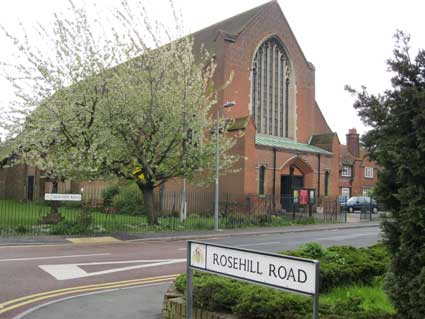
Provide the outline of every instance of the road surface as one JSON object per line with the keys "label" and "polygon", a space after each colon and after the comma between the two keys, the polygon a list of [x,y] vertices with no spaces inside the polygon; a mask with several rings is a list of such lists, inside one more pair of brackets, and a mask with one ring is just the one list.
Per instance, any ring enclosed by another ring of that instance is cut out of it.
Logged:
{"label": "road surface", "polygon": [[[146,319],[159,318],[163,294],[176,275],[185,271],[186,241],[146,241],[100,244],[0,247],[0,275],[2,288],[0,290],[0,318],[50,319],[57,318],[67,319],[74,318],[82,319],[95,317],[102,318],[142,318]],[[225,245],[241,247],[255,250],[273,252],[296,248],[303,243],[315,241],[327,246],[338,244],[342,245],[365,246],[376,243],[380,238],[380,227],[366,227],[360,228],[248,236],[227,237],[207,240]]]}

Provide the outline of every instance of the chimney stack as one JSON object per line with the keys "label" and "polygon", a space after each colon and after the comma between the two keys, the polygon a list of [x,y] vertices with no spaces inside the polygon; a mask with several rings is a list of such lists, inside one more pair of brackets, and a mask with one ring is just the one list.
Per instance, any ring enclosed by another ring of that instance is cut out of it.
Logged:
{"label": "chimney stack", "polygon": [[346,144],[349,152],[355,157],[359,157],[360,155],[359,135],[354,127],[353,129],[349,129],[349,133],[347,134],[346,135]]}

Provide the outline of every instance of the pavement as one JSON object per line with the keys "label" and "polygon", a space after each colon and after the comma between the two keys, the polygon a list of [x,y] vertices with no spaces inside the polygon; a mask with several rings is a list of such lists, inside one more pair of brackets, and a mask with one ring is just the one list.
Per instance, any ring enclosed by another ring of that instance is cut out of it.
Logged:
{"label": "pavement", "polygon": [[77,244],[104,243],[126,241],[138,241],[177,240],[203,239],[242,236],[292,233],[299,232],[318,231],[338,229],[348,229],[379,226],[381,222],[375,221],[364,221],[360,222],[353,218],[352,221],[347,223],[316,224],[312,225],[289,226],[279,227],[257,227],[247,228],[227,229],[216,231],[212,230],[196,231],[155,232],[148,232],[137,234],[133,234],[117,233],[110,236],[75,237],[65,236],[20,236],[0,238],[0,246],[34,245]]}
{"label": "pavement", "polygon": [[15,317],[15,319],[56,319],[60,318],[73,319],[91,318],[95,317],[105,319],[161,319],[162,298],[158,298],[158,296],[163,296],[171,283],[162,283],[144,287],[136,287],[113,289],[109,291],[83,294],[78,296],[68,297],[48,303],[33,307]]}

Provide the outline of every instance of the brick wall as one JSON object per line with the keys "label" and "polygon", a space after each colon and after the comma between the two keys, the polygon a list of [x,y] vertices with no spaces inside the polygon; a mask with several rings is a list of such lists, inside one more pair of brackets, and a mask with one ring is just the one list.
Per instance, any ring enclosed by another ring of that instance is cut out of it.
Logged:
{"label": "brick wall", "polygon": [[[295,112],[296,138],[298,142],[307,143],[309,138],[312,134],[327,133],[331,132],[315,100],[315,69],[306,59],[277,3],[272,3],[247,26],[238,36],[234,42],[225,40],[223,36],[218,36],[216,40],[217,54],[216,58],[218,74],[216,78],[219,85],[233,73],[234,77],[232,82],[220,93],[218,106],[228,101],[235,101],[236,105],[225,112],[228,117],[242,117],[250,114],[250,98],[251,86],[250,73],[252,61],[258,46],[271,35],[279,38],[286,48],[293,68],[295,84]],[[255,144],[255,135],[256,129],[252,117],[245,131],[243,148],[240,144],[237,149],[245,159],[239,166],[243,173],[230,175],[221,179],[220,190],[254,194],[258,193],[259,166],[264,164],[266,168],[265,192],[271,195],[273,186],[273,149],[258,148]],[[336,156],[321,158],[321,192],[324,192],[324,176],[326,170],[331,173],[329,192],[332,196],[337,196],[339,191],[338,183],[339,163],[338,147],[335,146]],[[293,152],[278,150],[276,165],[276,197],[280,197],[280,176],[285,174],[284,170],[288,170],[284,163],[298,154]],[[311,167],[314,172],[305,176],[305,186],[317,188],[318,174],[317,156],[310,154],[300,154]]]}
{"label": "brick wall", "polygon": [[[180,293],[176,291],[174,285],[172,285],[165,294],[164,299],[162,311],[162,319],[186,319],[186,302]],[[236,319],[234,315],[226,314],[216,313],[200,309],[192,308],[192,319]]]}

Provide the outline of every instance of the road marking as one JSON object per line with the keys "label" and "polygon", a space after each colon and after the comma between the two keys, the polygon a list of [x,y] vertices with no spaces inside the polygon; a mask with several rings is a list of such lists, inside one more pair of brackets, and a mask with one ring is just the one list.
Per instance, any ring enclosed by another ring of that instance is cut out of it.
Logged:
{"label": "road marking", "polygon": [[[90,277],[124,271],[167,265],[171,264],[178,263],[186,262],[186,257],[182,259],[171,259],[149,260],[138,260],[122,261],[100,262],[81,263],[71,264],[40,265],[39,264],[39,269],[40,268],[58,280],[65,280]],[[128,263],[144,263],[141,265],[129,266],[120,268],[116,268],[99,271],[91,272],[87,272],[79,266],[103,265],[130,264]]]}
{"label": "road marking", "polygon": [[96,243],[106,243],[121,242],[121,240],[111,237],[108,236],[104,237],[89,237],[71,238],[67,238],[65,239],[75,244],[79,244]]}
{"label": "road marking", "polygon": [[29,295],[5,302],[0,305],[3,309],[0,310],[0,314],[4,313],[17,308],[39,301],[55,297],[73,293],[80,292],[93,291],[103,289],[103,290],[115,288],[125,287],[143,284],[154,283],[158,283],[166,281],[174,280],[179,274],[172,274],[172,275],[152,277],[148,278],[130,280],[118,282],[113,282],[101,284],[96,284],[92,285],[67,288],[50,291]]}
{"label": "road marking", "polygon": [[372,233],[360,233],[358,234],[351,234],[335,236],[324,237],[312,238],[316,241],[323,240],[337,240],[352,239],[360,237],[371,236],[376,236],[380,234]]}
{"label": "road marking", "polygon": [[41,243],[36,244],[38,243],[24,244],[26,243],[21,244],[15,243],[11,243],[13,244],[5,244],[0,246],[0,249],[11,248],[25,248],[44,247],[57,247],[68,246],[72,246],[72,244],[70,243],[55,244]]}
{"label": "road marking", "polygon": [[129,280],[84,286],[80,286],[76,287],[53,290],[34,294],[3,302],[0,306],[4,309],[0,309],[0,314],[4,313],[9,311],[26,305],[32,303],[42,300],[74,293],[78,292],[93,291],[103,289],[103,290],[108,289],[125,287],[143,284],[154,283],[158,283],[162,282],[176,279],[179,274],[174,274],[170,275],[146,278],[142,278]]}
{"label": "road marking", "polygon": [[267,245],[279,244],[282,242],[267,242],[263,243],[256,243],[250,244],[236,245],[234,246],[241,247],[258,246]]}
{"label": "road marking", "polygon": [[101,256],[112,255],[109,253],[104,253],[100,254],[92,254],[76,255],[56,256],[41,257],[21,258],[1,259],[0,258],[0,262],[15,261],[24,261],[37,260],[52,259],[71,258],[84,257]]}
{"label": "road marking", "polygon": [[37,297],[42,296],[59,293],[60,292],[72,291],[78,289],[83,289],[97,287],[101,288],[105,286],[113,285],[130,283],[134,283],[145,280],[164,279],[177,277],[180,274],[170,274],[172,275],[167,275],[152,277],[134,279],[122,281],[88,285],[72,287],[37,293],[25,296],[14,299],[1,303],[0,302],[0,307],[4,307],[17,302]]}
{"label": "road marking", "polygon": [[99,294],[117,291],[121,290],[125,290],[141,288],[156,286],[160,286],[166,284],[170,284],[173,282],[171,281],[164,281],[164,282],[148,284],[144,284],[135,286],[119,288],[115,288],[98,291],[80,294],[74,296],[70,296],[58,299],[51,301],[32,307],[13,318],[16,319],[20,319],[24,318],[31,313],[40,309],[56,303],[73,299]]}

